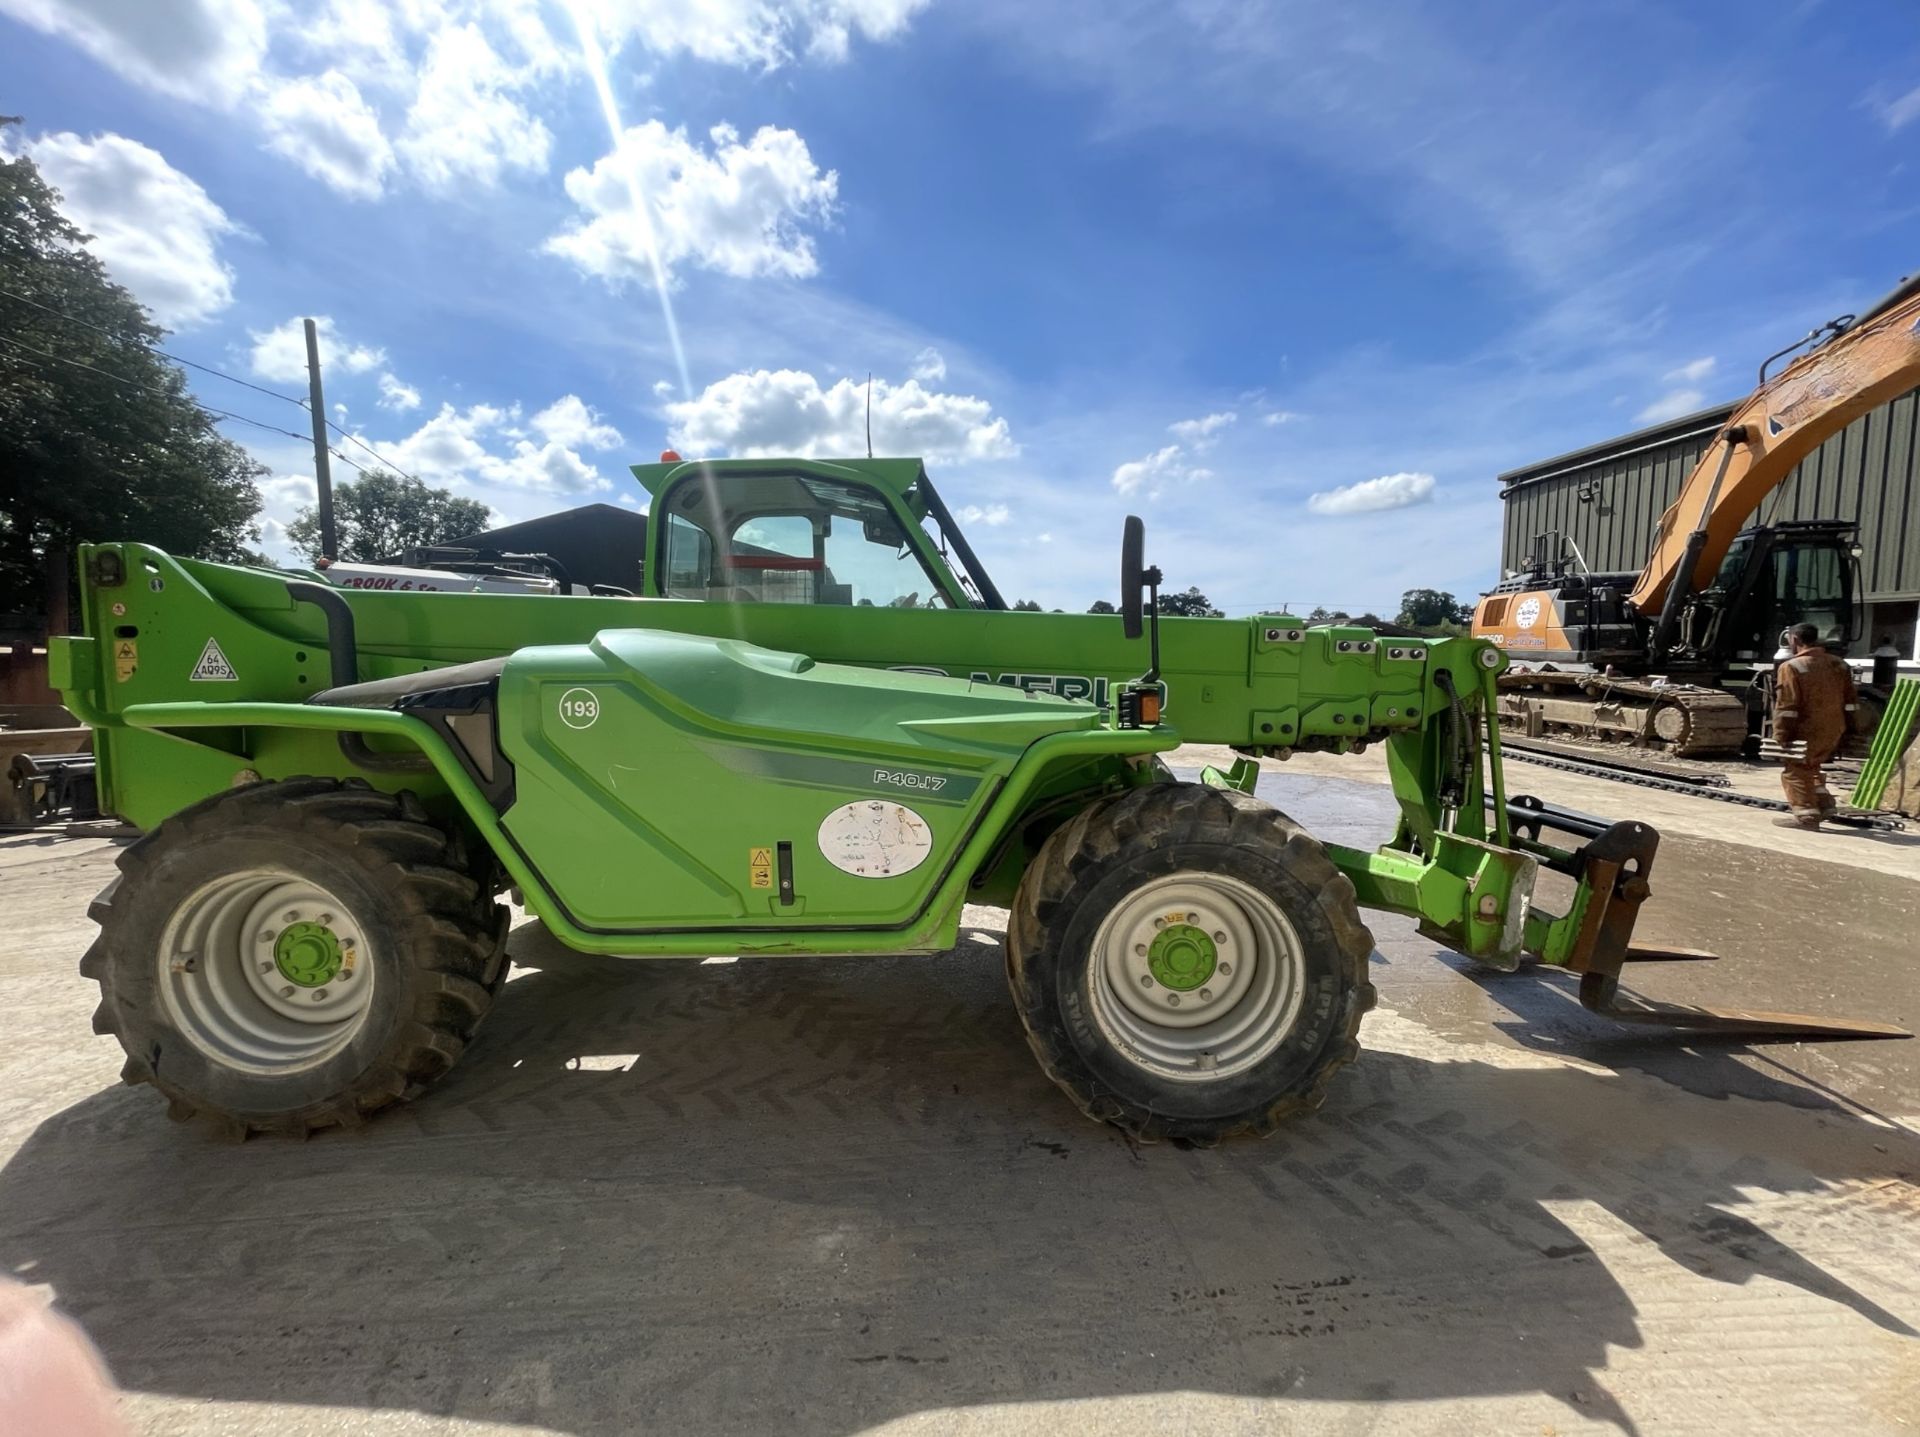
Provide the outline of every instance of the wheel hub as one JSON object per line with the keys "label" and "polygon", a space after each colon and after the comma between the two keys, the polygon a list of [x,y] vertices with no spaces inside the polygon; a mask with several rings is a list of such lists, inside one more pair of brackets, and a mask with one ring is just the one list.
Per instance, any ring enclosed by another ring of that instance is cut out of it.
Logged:
{"label": "wheel hub", "polygon": [[1090,993],[1093,1018],[1115,1048],[1131,1061],[1163,1078],[1203,1082],[1229,1077],[1255,1065],[1282,1043],[1300,1013],[1306,993],[1304,949],[1289,920],[1273,897],[1236,878],[1209,872],[1181,871],[1148,881],[1118,902],[1104,918],[1092,939]]}
{"label": "wheel hub", "polygon": [[339,939],[328,926],[314,922],[296,922],[283,929],[274,945],[273,955],[278,971],[289,981],[304,988],[319,988],[332,981],[343,965],[343,953]]}
{"label": "wheel hub", "polygon": [[284,870],[264,868],[226,873],[184,898],[165,928],[157,954],[163,1006],[182,1035],[203,1053],[227,1067],[259,1074],[286,1074],[318,1066],[350,1044],[363,1027],[377,981],[375,955],[362,924],[339,896]]}
{"label": "wheel hub", "polygon": [[1214,941],[1205,931],[1186,922],[1178,922],[1161,929],[1149,946],[1147,957],[1148,971],[1161,986],[1177,992],[1186,992],[1200,987],[1212,977],[1217,967],[1217,951]]}

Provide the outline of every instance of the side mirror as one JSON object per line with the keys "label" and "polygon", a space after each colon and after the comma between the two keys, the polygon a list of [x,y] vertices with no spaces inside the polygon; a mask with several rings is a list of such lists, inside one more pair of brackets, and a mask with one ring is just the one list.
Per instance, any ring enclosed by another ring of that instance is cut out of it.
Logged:
{"label": "side mirror", "polygon": [[1121,562],[1120,603],[1124,637],[1130,640],[1138,640],[1143,634],[1144,561],[1144,524],[1138,516],[1128,515],[1124,522]]}

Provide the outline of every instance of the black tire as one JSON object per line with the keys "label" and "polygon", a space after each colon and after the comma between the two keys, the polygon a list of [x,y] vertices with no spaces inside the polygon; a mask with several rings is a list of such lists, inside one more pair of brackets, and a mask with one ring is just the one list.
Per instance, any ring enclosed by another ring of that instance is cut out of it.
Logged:
{"label": "black tire", "polygon": [[[79,967],[102,988],[93,1029],[116,1037],[128,1056],[121,1077],[129,1084],[153,1083],[168,1099],[170,1115],[182,1121],[202,1114],[230,1138],[268,1131],[303,1135],[329,1126],[351,1126],[396,1101],[411,1098],[450,1069],[471,1041],[505,972],[506,910],[491,900],[490,855],[434,824],[414,795],[381,793],[358,781],[295,778],[220,793],[166,820],[118,857],[119,874],[89,909],[101,931]],[[220,944],[216,919],[194,928],[210,900],[198,897],[239,880],[310,884],[344,905],[347,951],[370,954],[353,997],[358,1013],[334,1029],[315,1023],[312,1037],[267,1007],[243,971],[250,960],[246,922],[227,920],[235,941]],[[220,1031],[188,1012],[197,1003],[276,1027],[297,1042],[339,1045],[306,1059],[260,1060],[252,1070],[218,1051]],[[162,957],[162,949],[192,946],[178,934],[199,935],[205,955]],[[224,987],[203,975],[220,963]]]}
{"label": "black tire", "polygon": [[[1286,1120],[1319,1107],[1334,1072],[1358,1054],[1357,1029],[1376,996],[1367,976],[1374,941],[1360,918],[1353,887],[1311,836],[1268,804],[1236,791],[1177,783],[1155,785],[1091,805],[1050,837],[1021,883],[1009,921],[1007,949],[1009,984],[1029,1041],[1043,1068],[1087,1116],[1147,1141],[1168,1139],[1202,1146],[1236,1134],[1268,1135]],[[1222,875],[1268,898],[1291,928],[1300,997],[1292,1018],[1277,1025],[1273,1049],[1224,1077],[1164,1076],[1124,1048],[1097,1011],[1095,943],[1104,921],[1144,886],[1189,875]]]}

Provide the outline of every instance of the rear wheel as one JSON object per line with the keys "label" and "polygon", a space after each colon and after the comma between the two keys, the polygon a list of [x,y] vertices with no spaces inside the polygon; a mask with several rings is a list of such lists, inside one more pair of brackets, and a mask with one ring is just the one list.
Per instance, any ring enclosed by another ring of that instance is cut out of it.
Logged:
{"label": "rear wheel", "polygon": [[416,799],[331,780],[301,779],[226,792],[169,819],[119,857],[120,875],[91,909],[102,931],[80,966],[102,989],[94,1029],[117,1036],[127,1055],[123,1079],[158,1086],[178,1119],[204,1113],[233,1136],[351,1124],[434,1081],[452,1066],[473,1036],[505,967],[503,917],[456,838],[432,823]]}
{"label": "rear wheel", "polygon": [[1052,836],[1022,882],[1008,929],[1008,978],[1031,1045],[1046,1071],[1088,1115],[1142,1138],[1208,1143],[1238,1133],[1262,1134],[1319,1105],[1334,1071],[1357,1054],[1357,1024],[1375,996],[1366,976],[1373,939],[1360,920],[1352,886],[1310,836],[1267,804],[1238,792],[1188,784],[1162,784],[1092,806]]}

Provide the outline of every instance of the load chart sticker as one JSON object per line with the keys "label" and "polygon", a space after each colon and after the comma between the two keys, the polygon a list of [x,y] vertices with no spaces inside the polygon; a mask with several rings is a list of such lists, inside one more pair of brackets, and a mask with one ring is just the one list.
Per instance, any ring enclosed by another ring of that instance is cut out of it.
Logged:
{"label": "load chart sticker", "polygon": [[932,848],[931,830],[925,820],[912,809],[891,800],[863,800],[844,805],[825,815],[816,837],[821,854],[837,869],[861,878],[886,878],[911,872],[927,858]]}

